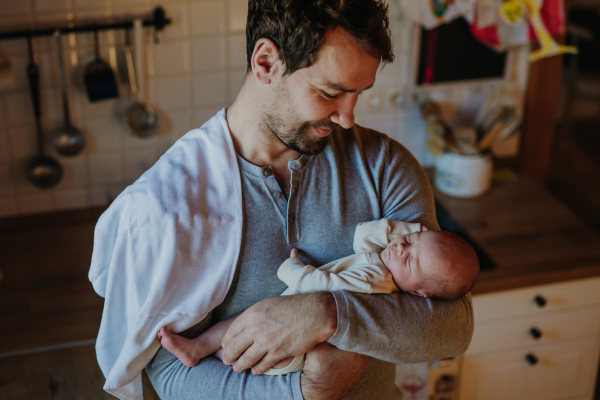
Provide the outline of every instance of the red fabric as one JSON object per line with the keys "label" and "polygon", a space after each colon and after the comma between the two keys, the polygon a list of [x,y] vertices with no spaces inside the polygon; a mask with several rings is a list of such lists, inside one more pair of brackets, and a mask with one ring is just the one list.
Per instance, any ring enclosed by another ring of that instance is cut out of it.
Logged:
{"label": "red fabric", "polygon": [[[565,32],[565,20],[563,0],[544,0],[542,6],[541,13],[542,19],[547,30],[551,36],[563,35]],[[499,50],[503,50],[503,45],[500,41],[496,26],[492,26],[481,29],[477,28],[477,16],[475,12],[474,22],[469,26],[474,37],[481,42],[491,47]],[[529,26],[529,42],[537,41],[537,37],[530,23]]]}

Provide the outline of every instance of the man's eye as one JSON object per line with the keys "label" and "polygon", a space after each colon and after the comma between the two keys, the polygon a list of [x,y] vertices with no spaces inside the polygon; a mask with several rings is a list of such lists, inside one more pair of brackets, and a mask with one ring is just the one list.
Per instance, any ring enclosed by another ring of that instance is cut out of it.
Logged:
{"label": "man's eye", "polygon": [[322,93],[326,98],[331,99],[335,99],[339,96],[335,95],[331,95],[324,91],[322,91]]}

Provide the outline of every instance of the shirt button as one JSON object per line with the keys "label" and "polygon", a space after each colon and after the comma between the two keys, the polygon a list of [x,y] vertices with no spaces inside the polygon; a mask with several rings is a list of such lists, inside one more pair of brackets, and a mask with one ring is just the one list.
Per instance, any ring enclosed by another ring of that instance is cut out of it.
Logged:
{"label": "shirt button", "polygon": [[280,192],[275,192],[274,194],[275,198],[280,198],[282,197],[282,193]]}
{"label": "shirt button", "polygon": [[265,167],[264,169],[263,167],[263,174],[265,177],[269,177],[272,173],[271,169],[269,167]]}
{"label": "shirt button", "polygon": [[291,213],[288,217],[288,221],[291,223],[293,223],[295,220],[295,216],[292,214]]}

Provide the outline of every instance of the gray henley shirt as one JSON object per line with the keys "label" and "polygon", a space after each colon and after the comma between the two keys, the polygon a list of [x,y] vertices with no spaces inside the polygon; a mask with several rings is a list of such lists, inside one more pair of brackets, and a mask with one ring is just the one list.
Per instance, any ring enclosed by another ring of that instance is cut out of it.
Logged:
{"label": "gray henley shirt", "polygon": [[[225,300],[200,323],[181,334],[187,337],[195,337],[211,325],[237,313],[266,298],[279,295],[287,288],[276,276],[277,269],[295,246],[299,251],[299,256],[305,264],[321,265],[353,253],[352,246],[354,230],[358,223],[383,218],[420,223],[437,230],[432,191],[424,172],[413,156],[402,145],[382,134],[356,125],[349,130],[339,130],[331,135],[326,149],[317,156],[304,156],[288,163],[291,174],[291,191],[284,195],[270,167],[255,166],[238,156],[242,181],[243,215],[242,247],[233,281]],[[358,352],[372,357],[366,374],[345,398],[350,399],[401,399],[401,394],[394,386],[394,363],[401,362],[411,363],[456,356],[463,353],[469,345],[473,328],[473,317],[470,295],[452,302],[424,299],[402,293],[369,295],[339,291],[333,293],[337,308],[337,330],[328,342],[344,350]],[[302,399],[299,372],[281,376],[253,376],[248,372],[238,373],[210,356],[193,368],[186,367],[162,347],[146,369],[154,386],[162,400],[267,399]]]}

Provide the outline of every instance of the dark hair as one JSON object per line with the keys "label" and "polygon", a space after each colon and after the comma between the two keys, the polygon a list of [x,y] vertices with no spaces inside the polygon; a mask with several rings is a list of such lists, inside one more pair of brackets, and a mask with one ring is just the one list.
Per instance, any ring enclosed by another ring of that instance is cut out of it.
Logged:
{"label": "dark hair", "polygon": [[251,58],[257,41],[262,38],[270,38],[279,49],[279,56],[285,67],[285,74],[290,74],[315,62],[316,54],[328,29],[342,28],[350,34],[365,50],[385,63],[390,63],[394,59],[388,15],[388,8],[382,0],[249,0],[246,31],[247,45],[247,70],[251,71]]}

